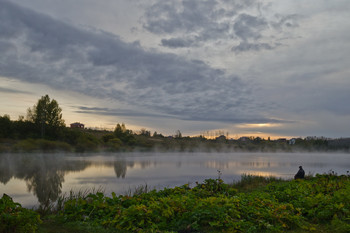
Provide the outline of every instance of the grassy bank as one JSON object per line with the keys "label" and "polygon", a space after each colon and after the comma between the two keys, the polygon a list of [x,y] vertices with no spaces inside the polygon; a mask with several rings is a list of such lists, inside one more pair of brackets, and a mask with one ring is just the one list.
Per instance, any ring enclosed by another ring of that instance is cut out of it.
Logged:
{"label": "grassy bank", "polygon": [[[242,176],[242,180],[234,184],[224,184],[221,179],[209,179],[192,187],[188,185],[172,188],[168,188],[158,191],[154,190],[131,195],[125,195],[108,197],[101,192],[65,197],[62,202],[40,216],[42,223],[36,220],[37,232],[350,232],[350,176],[344,176],[331,175],[318,175],[301,180],[286,181],[274,178],[268,178],[246,175]],[[11,224],[15,221],[7,222],[2,213],[1,225]],[[22,209],[34,214],[31,219],[37,219],[39,213],[30,210]]]}

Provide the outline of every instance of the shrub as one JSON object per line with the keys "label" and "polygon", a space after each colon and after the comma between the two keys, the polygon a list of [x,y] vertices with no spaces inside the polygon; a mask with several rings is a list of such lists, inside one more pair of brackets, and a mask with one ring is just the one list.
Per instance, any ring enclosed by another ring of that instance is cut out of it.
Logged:
{"label": "shrub", "polygon": [[71,146],[68,144],[64,142],[56,141],[52,141],[44,139],[25,139],[27,140],[22,140],[16,143],[14,147],[15,152],[16,151],[25,152],[37,152],[35,151],[50,152],[61,151],[68,152],[72,150]]}
{"label": "shrub", "polygon": [[22,208],[20,204],[13,202],[12,198],[5,194],[3,196],[0,200],[0,232],[7,233],[17,232],[22,233],[20,232],[29,233],[36,232],[38,226],[41,222],[40,217],[37,213],[32,210]]}

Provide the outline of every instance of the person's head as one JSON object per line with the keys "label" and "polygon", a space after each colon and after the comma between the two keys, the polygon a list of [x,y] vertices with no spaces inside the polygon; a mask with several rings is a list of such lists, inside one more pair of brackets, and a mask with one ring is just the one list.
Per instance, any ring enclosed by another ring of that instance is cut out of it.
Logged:
{"label": "person's head", "polygon": [[302,169],[302,166],[299,166],[299,169]]}

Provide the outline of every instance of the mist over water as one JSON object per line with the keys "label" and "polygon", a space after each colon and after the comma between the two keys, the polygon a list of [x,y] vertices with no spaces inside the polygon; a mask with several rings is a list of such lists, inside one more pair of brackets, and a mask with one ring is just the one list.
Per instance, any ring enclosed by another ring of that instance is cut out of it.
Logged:
{"label": "mist over water", "polygon": [[88,155],[66,154],[6,154],[0,155],[0,194],[6,193],[25,207],[32,207],[48,201],[55,201],[60,194],[69,193],[72,189],[75,193],[81,190],[102,188],[108,196],[113,192],[117,194],[125,194],[141,185],[146,185],[150,188],[161,189],[165,187],[172,187],[190,183],[193,187],[195,182],[201,182],[209,178],[218,178],[218,170],[222,173],[221,178],[228,183],[239,180],[242,174],[248,174],[280,177],[291,180],[301,164],[307,174],[326,173],[331,170],[339,174],[346,174],[350,169],[350,154],[334,153],[220,153],[122,153],[109,154],[97,153]]}

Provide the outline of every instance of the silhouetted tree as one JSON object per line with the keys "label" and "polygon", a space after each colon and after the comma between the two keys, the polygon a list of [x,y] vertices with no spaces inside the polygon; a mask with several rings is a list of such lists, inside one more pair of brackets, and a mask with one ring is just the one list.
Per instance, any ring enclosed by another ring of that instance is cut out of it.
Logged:
{"label": "silhouetted tree", "polygon": [[135,143],[135,139],[133,134],[131,130],[126,129],[125,123],[121,125],[118,123],[114,131],[114,135],[118,138],[124,143],[128,145],[134,145]]}
{"label": "silhouetted tree", "polygon": [[11,136],[12,132],[12,123],[10,119],[9,115],[4,115],[2,118],[0,115],[0,138],[7,138]]}
{"label": "silhouetted tree", "polygon": [[176,133],[175,138],[182,138],[182,134],[181,134],[180,130],[177,130]]}
{"label": "silhouetted tree", "polygon": [[45,137],[46,131],[48,131],[49,136],[53,137],[58,136],[54,134],[56,134],[58,129],[65,126],[64,120],[62,118],[62,110],[59,106],[56,100],[52,99],[51,101],[48,95],[45,95],[40,98],[37,103],[33,108],[29,108],[27,112],[27,119],[32,122],[40,129],[41,137]]}
{"label": "silhouetted tree", "polygon": [[140,130],[140,135],[144,136],[149,137],[151,136],[151,132],[143,128]]}

